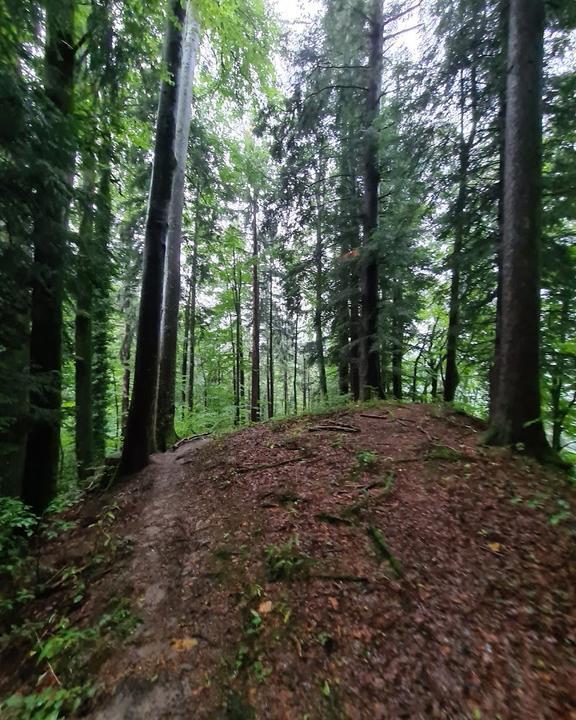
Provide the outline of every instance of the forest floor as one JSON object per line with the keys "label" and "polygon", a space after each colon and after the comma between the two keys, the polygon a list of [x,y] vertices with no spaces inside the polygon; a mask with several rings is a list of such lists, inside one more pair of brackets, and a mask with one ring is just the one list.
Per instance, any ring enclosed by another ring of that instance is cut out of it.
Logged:
{"label": "forest floor", "polygon": [[[273,720],[444,718],[543,720],[576,718],[576,502],[564,477],[509,452],[481,447],[482,424],[469,417],[430,405],[378,405],[263,424],[214,440],[195,440],[159,456],[141,473],[68,514],[79,522],[42,551],[42,563],[58,568],[73,561],[85,568],[104,534],[111,557],[89,576],[81,600],[71,604],[73,590],[64,583],[34,603],[30,612],[45,615],[67,605],[73,626],[86,627],[98,622],[115,601],[129,607],[141,624],[123,641],[90,654],[89,664],[97,692],[85,709],[92,720],[140,719]],[[31,662],[13,649],[1,657],[0,692],[31,683]]]}

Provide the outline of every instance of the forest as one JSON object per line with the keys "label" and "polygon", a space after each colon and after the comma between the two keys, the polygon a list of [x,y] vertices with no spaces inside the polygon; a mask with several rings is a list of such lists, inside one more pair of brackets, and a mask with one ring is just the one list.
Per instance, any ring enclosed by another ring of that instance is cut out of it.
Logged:
{"label": "forest", "polygon": [[[357,708],[335,680],[321,680],[318,706],[295,694],[283,716],[265,692],[267,666],[255,644],[265,636],[266,592],[244,630],[244,652],[222,698],[202,700],[206,715],[135,702],[135,715],[111,705],[99,715],[82,668],[67,682],[56,666],[78,645],[90,645],[81,606],[106,563],[130,563],[124,541],[134,529],[102,530],[156,507],[150,484],[166,483],[165,520],[191,494],[199,497],[189,515],[213,519],[238,500],[236,533],[260,501],[239,482],[234,499],[226,500],[230,477],[297,478],[288,450],[299,450],[298,462],[348,449],[350,476],[381,498],[350,513],[317,508],[311,517],[342,534],[359,531],[402,587],[409,584],[389,546],[396,528],[378,529],[383,498],[399,492],[407,514],[420,495],[401,488],[397,463],[414,482],[415,462],[437,462],[442,477],[490,462],[462,505],[478,495],[478,508],[508,487],[510,507],[550,508],[542,523],[553,547],[560,567],[574,569],[573,461],[576,450],[576,4],[570,0],[0,0],[0,583],[0,660],[35,650],[44,678],[27,696],[23,688],[40,674],[23,661],[17,678],[0,672],[0,696],[9,696],[7,717],[43,720],[94,712],[90,717],[361,718],[568,718],[574,713],[574,680],[555,658],[557,697],[539,693],[533,704],[506,705],[496,690],[452,706],[432,682],[433,704],[379,702]],[[303,526],[272,535],[264,552],[270,584],[300,573],[310,559]],[[56,545],[73,547],[104,543],[102,566],[79,569]],[[572,661],[576,658],[576,620],[564,604],[557,608]],[[50,597],[77,597],[80,580],[84,590],[63,620],[50,620]],[[517,528],[515,573],[523,574],[522,535],[516,515],[505,520],[498,505],[496,526]],[[97,632],[110,637],[133,616],[122,604]],[[303,489],[292,485],[277,507],[298,509]],[[392,423],[395,456],[381,448],[384,426],[374,419]],[[500,561],[505,540],[487,531],[488,551]],[[347,589],[350,577],[371,578],[367,570],[329,576]],[[177,499],[168,479],[192,472]],[[521,479],[546,485],[528,499]],[[253,537],[277,531],[263,519]],[[290,448],[297,431],[309,442]],[[323,459],[309,477],[323,478]],[[225,494],[212,498],[211,479]],[[411,441],[417,456],[402,454]],[[454,423],[442,432],[440,416]],[[49,637],[60,639],[52,656]],[[23,617],[45,625],[26,626]]]}

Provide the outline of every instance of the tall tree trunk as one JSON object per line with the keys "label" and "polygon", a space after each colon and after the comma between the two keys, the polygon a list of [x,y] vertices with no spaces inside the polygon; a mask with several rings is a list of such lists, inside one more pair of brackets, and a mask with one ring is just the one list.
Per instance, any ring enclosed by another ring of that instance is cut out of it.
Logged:
{"label": "tall tree trunk", "polygon": [[404,323],[402,315],[402,288],[399,282],[395,280],[392,292],[393,296],[392,325],[392,348],[391,352],[392,368],[392,392],[395,399],[401,400],[403,396],[402,381],[402,372],[404,348]]}
{"label": "tall tree trunk", "polygon": [[502,243],[502,302],[498,384],[493,412],[490,422],[489,441],[499,445],[523,443],[528,452],[544,458],[550,452],[541,417],[539,352],[540,348],[540,264],[541,218],[542,128],[542,76],[543,72],[544,0],[510,0],[510,15],[505,146],[503,238]]}
{"label": "tall tree trunk", "polygon": [[454,399],[459,381],[457,365],[458,342],[460,330],[461,285],[462,257],[467,229],[466,209],[468,193],[468,180],[471,151],[475,140],[477,124],[476,73],[474,65],[471,70],[472,119],[468,135],[465,137],[465,118],[466,98],[463,73],[460,79],[460,136],[458,186],[458,192],[454,208],[453,220],[454,226],[454,242],[452,254],[450,259],[451,279],[449,314],[446,355],[446,371],[444,389],[444,400],[451,403]]}
{"label": "tall tree trunk", "polygon": [[182,359],[180,372],[181,376],[181,418],[184,419],[187,406],[188,378],[188,355],[189,345],[190,323],[191,297],[191,289],[192,283],[189,282],[185,306],[184,321],[184,336],[182,346]]}
{"label": "tall tree trunk", "polygon": [[353,400],[358,401],[360,397],[360,322],[358,302],[358,295],[354,287],[350,302],[350,387]]}
{"label": "tall tree trunk", "polygon": [[[571,408],[576,403],[562,407],[562,393],[565,377],[565,357],[562,347],[568,339],[571,324],[570,319],[570,309],[573,304],[573,294],[571,290],[570,278],[566,277],[564,281],[564,287],[561,294],[561,299],[558,340],[561,348],[556,360],[550,369],[551,379],[550,391],[552,428],[552,449],[556,452],[561,452],[561,440],[565,420]],[[570,263],[568,258],[565,266],[570,269]]]}
{"label": "tall tree trunk", "polygon": [[163,291],[163,303],[157,404],[156,409],[156,434],[158,450],[164,451],[176,441],[175,424],[176,365],[178,324],[180,293],[180,264],[182,220],[184,206],[185,174],[192,107],[192,90],[199,39],[199,29],[190,4],[188,2],[182,50],[182,58],[178,91],[175,146],[176,171],[174,175],[169,215],[169,226],[167,236]]}
{"label": "tall tree trunk", "polygon": [[0,323],[2,338],[2,347],[0,351],[0,414],[2,418],[0,425],[0,495],[18,497],[22,496],[22,483],[25,459],[27,426],[29,417],[29,344],[30,298],[28,290],[30,282],[30,268],[27,248],[22,238],[17,235],[2,240],[0,252],[0,269],[3,292],[0,296]]}
{"label": "tall tree trunk", "polygon": [[380,369],[380,355],[377,342],[378,328],[379,283],[378,278],[378,254],[375,245],[375,234],[378,224],[378,201],[380,174],[378,163],[378,133],[376,125],[379,110],[382,79],[383,49],[383,7],[382,0],[373,0],[369,18],[369,40],[368,85],[367,100],[365,112],[364,163],[364,245],[360,262],[361,322],[360,361],[360,396],[363,401],[374,395],[382,396]]}
{"label": "tall tree trunk", "polygon": [[135,330],[132,317],[127,316],[125,323],[123,337],[120,352],[120,359],[123,369],[122,396],[121,404],[122,424],[122,434],[124,437],[128,415],[130,398],[131,370],[131,353]]}
{"label": "tall tree trunk", "polygon": [[501,51],[498,119],[497,123],[499,158],[498,209],[498,229],[495,248],[496,264],[498,269],[496,293],[496,308],[494,354],[492,364],[489,373],[489,416],[493,415],[495,407],[499,373],[500,340],[501,336],[502,288],[502,249],[504,209],[504,182],[505,148],[506,100],[507,53],[509,26],[509,0],[502,0],[500,8],[499,34],[501,38]]}
{"label": "tall tree trunk", "polygon": [[293,378],[293,391],[294,411],[296,414],[298,410],[297,389],[297,380],[298,358],[298,312],[296,312],[295,315],[294,348],[294,355]]}
{"label": "tall tree trunk", "polygon": [[252,422],[256,422],[260,421],[260,308],[259,267],[258,269],[259,259],[257,217],[257,204],[256,191],[254,191],[254,195],[252,199],[252,239],[253,243],[252,256],[253,298],[253,323],[252,346],[252,372],[251,395],[251,409],[250,418]]}
{"label": "tall tree trunk", "polygon": [[283,380],[284,400],[284,415],[288,415],[288,364],[287,357],[284,366]]}
{"label": "tall tree trunk", "polygon": [[109,368],[108,364],[109,346],[109,322],[111,262],[110,257],[110,240],[113,220],[112,211],[112,137],[110,128],[106,127],[103,132],[102,146],[99,159],[101,169],[97,190],[94,223],[94,235],[97,271],[94,287],[93,302],[93,407],[94,451],[96,461],[102,462],[106,452],[108,392],[109,386]]}
{"label": "tall tree trunk", "polygon": [[100,171],[95,200],[94,233],[94,249],[97,274],[94,280],[92,324],[93,366],[93,409],[94,453],[96,462],[102,463],[106,453],[108,404],[110,369],[108,360],[109,354],[109,317],[112,268],[110,243],[113,223],[112,190],[113,141],[112,132],[119,110],[119,81],[113,55],[113,19],[109,0],[102,3],[100,20],[105,28],[103,44],[103,66],[100,86],[102,91],[100,102],[101,113],[100,124],[100,142],[97,154]]}
{"label": "tall tree trunk", "polygon": [[155,411],[158,383],[158,368],[165,245],[172,188],[176,165],[174,146],[176,131],[176,118],[182,46],[182,30],[185,18],[185,12],[180,0],[170,0],[169,16],[166,28],[164,58],[168,77],[162,81],[158,108],[153,166],[144,243],[144,261],[138,327],[133,388],[120,469],[122,474],[128,474],[138,471],[148,463],[149,455],[155,450]]}
{"label": "tall tree trunk", "polygon": [[241,317],[241,290],[240,286],[241,280],[241,276],[238,270],[235,252],[233,254],[233,293],[235,313],[235,372],[236,382],[234,402],[235,406],[235,425],[240,425],[241,409],[241,396],[243,387],[242,360],[242,340]]}
{"label": "tall tree trunk", "polygon": [[[60,450],[60,423],[64,271],[67,242],[67,211],[69,202],[68,189],[62,190],[62,185],[70,186],[74,162],[74,152],[70,142],[63,142],[54,157],[46,158],[59,173],[59,183],[52,178],[39,189],[33,235],[35,269],[32,284],[31,325],[30,349],[32,425],[27,440],[23,487],[23,499],[37,512],[42,512],[56,493]],[[44,65],[46,94],[54,109],[55,120],[53,130],[56,137],[64,139],[70,137],[69,120],[73,111],[75,45],[73,36],[75,13],[75,0],[63,0],[58,5],[51,3],[47,6],[46,22],[47,30]]]}
{"label": "tall tree trunk", "polygon": [[199,205],[200,190],[198,189],[193,247],[190,287],[189,343],[188,350],[188,408],[191,414],[194,410],[195,392],[196,338],[197,293],[198,291],[198,250],[199,228]]}
{"label": "tall tree trunk", "polygon": [[326,367],[325,363],[322,318],[323,263],[322,230],[322,214],[323,192],[322,188],[323,178],[322,158],[320,158],[316,188],[316,241],[314,254],[315,272],[315,297],[314,320],[316,354],[318,366],[320,395],[323,400],[327,399],[328,392],[327,390]]}
{"label": "tall tree trunk", "polygon": [[94,463],[93,390],[93,354],[92,331],[93,303],[93,287],[97,271],[95,266],[93,249],[94,239],[94,157],[87,157],[84,175],[84,206],[78,239],[78,255],[76,279],[75,353],[75,440],[78,475],[81,480],[86,479]]}
{"label": "tall tree trunk", "polygon": [[274,363],[273,340],[273,282],[272,267],[270,264],[269,273],[269,305],[268,328],[268,418],[274,417],[274,408],[275,404],[274,395]]}

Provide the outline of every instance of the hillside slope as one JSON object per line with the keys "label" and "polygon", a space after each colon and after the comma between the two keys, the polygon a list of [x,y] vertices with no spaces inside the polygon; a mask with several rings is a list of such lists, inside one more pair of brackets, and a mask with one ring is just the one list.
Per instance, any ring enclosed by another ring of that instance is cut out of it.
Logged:
{"label": "hillside slope", "polygon": [[[70,608],[70,618],[80,627],[96,623],[114,599],[129,606],[142,623],[124,642],[91,654],[87,664],[99,691],[83,710],[94,720],[141,718],[260,718],[267,720],[334,718],[486,718],[517,719],[576,718],[576,562],[574,517],[568,508],[572,496],[560,477],[510,453],[479,447],[481,427],[477,421],[430,406],[384,405],[260,425],[218,440],[189,442],[162,456],[105,498],[111,517],[106,530],[115,553],[103,571],[90,575],[82,602]],[[55,567],[73,558],[80,568],[88,563],[101,529],[92,515],[103,500],[96,497],[80,511],[78,526],[44,550],[44,561]],[[4,663],[4,684],[26,686],[33,677],[29,662],[16,662],[13,648],[10,667]],[[64,584],[33,607],[43,615],[70,603],[70,588]]]}

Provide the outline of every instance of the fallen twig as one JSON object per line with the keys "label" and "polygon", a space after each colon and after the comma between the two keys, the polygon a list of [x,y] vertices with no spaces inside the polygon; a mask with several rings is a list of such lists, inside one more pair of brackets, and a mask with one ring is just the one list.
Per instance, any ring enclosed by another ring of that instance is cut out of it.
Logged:
{"label": "fallen twig", "polygon": [[385,499],[393,487],[394,483],[394,475],[390,473],[383,490],[377,494],[369,495],[343,510],[341,516],[345,518],[351,515],[357,515],[362,511],[370,507],[378,504]]}
{"label": "fallen twig", "polygon": [[400,563],[390,550],[381,531],[373,526],[368,526],[367,532],[374,545],[377,552],[380,558],[386,560],[397,577],[402,579],[403,573]]}
{"label": "fallen twig", "polygon": [[313,432],[330,431],[350,433],[357,433],[361,432],[360,428],[354,426],[340,425],[320,425],[316,426],[312,426],[308,428],[308,432]]}
{"label": "fallen twig", "polygon": [[431,435],[428,431],[421,426],[417,424],[416,429],[423,433],[431,443],[438,442],[439,442],[439,438],[435,438],[437,437]]}
{"label": "fallen twig", "polygon": [[208,437],[212,434],[208,433],[202,433],[204,434],[195,435],[181,439],[171,446],[170,453],[174,451],[184,444],[190,442],[206,437]]}
{"label": "fallen twig", "polygon": [[233,468],[234,472],[242,473],[255,472],[260,470],[283,466],[289,464],[306,460],[312,460],[307,456],[298,456],[300,457],[292,458],[272,463],[268,463],[254,466],[246,467],[241,466]]}

